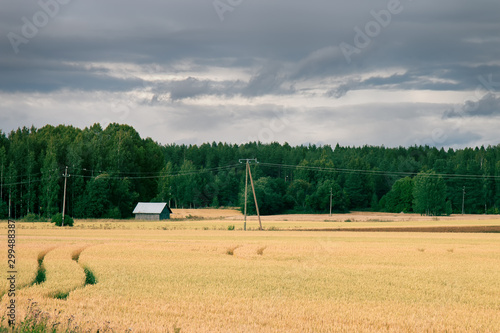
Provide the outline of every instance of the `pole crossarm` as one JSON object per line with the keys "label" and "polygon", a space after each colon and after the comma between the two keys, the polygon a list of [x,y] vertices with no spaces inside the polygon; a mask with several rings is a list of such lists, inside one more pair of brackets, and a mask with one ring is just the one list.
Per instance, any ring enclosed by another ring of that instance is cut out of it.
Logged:
{"label": "pole crossarm", "polygon": [[259,163],[256,158],[252,158],[254,159],[239,159],[239,163],[251,163],[253,160],[253,162],[258,164]]}

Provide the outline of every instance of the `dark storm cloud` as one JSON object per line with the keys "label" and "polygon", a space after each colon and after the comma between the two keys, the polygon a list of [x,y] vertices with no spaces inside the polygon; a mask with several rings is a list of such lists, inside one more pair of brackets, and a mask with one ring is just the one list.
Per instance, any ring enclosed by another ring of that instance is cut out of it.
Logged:
{"label": "dark storm cloud", "polygon": [[247,85],[241,93],[245,96],[257,96],[269,94],[279,95],[286,94],[292,94],[295,90],[293,86],[284,87],[283,85],[291,81],[287,78],[287,74],[279,64],[271,64],[261,69],[249,80]]}
{"label": "dark storm cloud", "polygon": [[241,91],[244,85],[238,81],[222,81],[222,82],[210,80],[200,80],[189,76],[186,80],[166,81],[153,84],[153,91],[155,92],[156,100],[161,95],[166,96],[167,94],[171,101],[175,101],[209,95],[222,96],[228,97],[233,96]]}
{"label": "dark storm cloud", "polygon": [[59,90],[66,89],[93,91],[128,91],[143,85],[143,81],[139,79],[127,78],[123,79],[110,76],[107,69],[99,68],[86,68],[76,65],[63,64],[53,61],[4,61],[0,60],[0,71],[2,75],[0,79],[0,90],[8,92],[41,92],[46,93]]}
{"label": "dark storm cloud", "polygon": [[[366,23],[374,20],[370,12],[379,12],[387,8],[389,1],[358,2],[300,1],[245,2],[225,14],[225,20],[221,23],[211,2],[187,1],[73,1],[62,7],[58,14],[26,45],[22,44],[18,55],[14,54],[4,33],[1,43],[3,59],[19,57],[28,61],[52,61],[129,62],[139,64],[157,63],[166,64],[185,59],[192,59],[194,63],[210,62],[219,66],[232,66],[238,58],[246,58],[250,67],[261,61],[263,70],[252,78],[243,94],[251,96],[273,92],[282,93],[281,85],[288,81],[290,86],[297,81],[363,72],[369,69],[400,66],[410,71],[430,69],[428,75],[446,79],[452,78],[460,82],[471,82],[471,76],[461,71],[468,66],[474,69],[483,61],[500,55],[498,17],[500,5],[497,1],[484,1],[472,3],[464,1],[399,1],[403,12],[392,16],[390,24],[371,40],[371,45],[353,58],[353,64],[347,64],[338,46],[342,41],[354,45],[355,27],[363,29]],[[32,3],[28,5],[7,1],[0,17],[3,32],[20,32],[23,22],[22,17],[30,18],[42,8]],[[103,85],[103,79],[90,71],[83,79],[61,64],[61,71],[67,71],[75,80],[61,80],[69,88],[80,89],[79,82],[95,78],[97,88]],[[405,89],[419,88],[419,82],[428,89],[466,88],[467,84],[442,85],[421,81],[417,72]],[[59,81],[59,73],[50,70],[41,76]],[[277,63],[289,63],[289,68],[272,69]],[[368,84],[376,86],[378,82],[374,79]],[[498,67],[488,73],[500,73]],[[109,85],[121,89],[121,83]],[[28,83],[30,91],[37,85]],[[6,81],[0,89],[6,89]]]}
{"label": "dark storm cloud", "polygon": [[496,95],[492,93],[488,93],[479,100],[477,101],[473,101],[469,100],[467,101],[457,109],[452,109],[445,113],[444,118],[471,117],[491,117],[500,116],[500,95]]}
{"label": "dark storm cloud", "polygon": [[[475,91],[479,85],[483,93],[492,92],[481,80],[500,82],[500,2],[496,0],[467,1],[463,0],[413,0],[340,1],[320,0],[306,1],[290,0],[230,2],[223,0],[232,9],[221,14],[215,9],[213,0],[150,0],[142,1],[120,0],[73,0],[60,3],[55,0],[21,1],[7,0],[0,3],[0,93],[39,93],[48,95],[58,91],[108,92],[131,92],[139,90],[149,94],[142,107],[165,106],[166,100],[175,103],[212,96],[219,99],[239,97],[252,101],[257,97],[266,96],[287,99],[311,92],[311,98],[327,96],[339,101],[349,97],[348,92],[358,90],[425,92],[458,92]],[[458,114],[482,116],[493,115],[498,98],[490,96],[451,110],[444,119],[450,119]],[[24,36],[26,21],[33,25],[37,14],[44,11],[40,3],[47,4],[59,3],[57,11],[31,36]],[[348,59],[340,46],[343,42],[357,49]],[[183,107],[187,120],[193,112],[203,112],[203,106],[198,105],[190,112],[187,104]],[[12,45],[12,33],[25,39],[23,43]],[[420,116],[401,103],[401,108],[416,119]],[[224,69],[224,75],[213,77],[214,68]],[[207,116],[215,112],[213,105],[206,104]],[[378,31],[367,33],[366,27],[378,25]],[[399,10],[383,18],[392,6]],[[441,117],[442,108],[436,107],[437,118]],[[360,38],[365,38],[366,45],[359,45]],[[240,77],[227,73],[246,73]],[[366,37],[356,36],[360,30]],[[131,71],[120,67],[133,66]],[[458,143],[460,138],[449,136]],[[8,110],[0,107],[0,113]]]}
{"label": "dark storm cloud", "polygon": [[335,88],[328,91],[326,95],[332,97],[339,98],[345,95],[348,91],[362,89],[394,89],[417,90],[446,91],[463,91],[474,90],[478,88],[485,90],[491,90],[496,88],[500,88],[500,83],[494,82],[491,78],[496,77],[500,78],[500,66],[493,65],[469,66],[454,65],[450,66],[443,65],[441,68],[417,68],[409,70],[402,74],[394,74],[386,77],[378,76],[370,76],[365,79],[353,78]]}

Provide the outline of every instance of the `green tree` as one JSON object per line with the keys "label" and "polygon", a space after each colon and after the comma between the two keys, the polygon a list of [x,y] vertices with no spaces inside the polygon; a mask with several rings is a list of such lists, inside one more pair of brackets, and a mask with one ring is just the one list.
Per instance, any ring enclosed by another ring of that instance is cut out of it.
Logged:
{"label": "green tree", "polygon": [[87,217],[98,218],[104,217],[107,212],[109,211],[111,202],[110,201],[110,196],[109,175],[105,173],[98,176],[91,180],[86,184],[85,197],[85,211],[80,213]]}
{"label": "green tree", "polygon": [[423,215],[437,216],[446,213],[446,184],[441,176],[437,176],[435,172],[426,172],[424,173],[420,173],[415,177],[414,182],[413,197],[414,195],[413,207],[414,211]]}
{"label": "green tree", "polygon": [[17,200],[18,192],[18,175],[17,170],[13,161],[11,161],[8,168],[7,180],[8,182],[8,213],[9,217],[17,218],[16,209],[17,205],[15,204],[19,201]]}
{"label": "green tree", "polygon": [[[6,149],[3,145],[1,146],[0,147],[0,219],[6,218],[8,214],[8,206],[6,202],[4,200],[4,186],[5,182],[6,170],[7,156]],[[0,135],[2,135],[1,131],[0,130]]]}
{"label": "green tree", "polygon": [[318,159],[311,160],[305,159],[299,163],[299,167],[295,174],[295,179],[300,179],[305,181],[309,183],[314,186],[319,184],[328,179],[335,178],[336,174],[333,172],[334,164],[331,158],[331,148],[326,150],[321,151],[320,155],[317,157]]}
{"label": "green tree", "polygon": [[349,169],[356,170],[347,174],[345,182],[344,188],[350,201],[350,208],[366,208],[370,206],[373,191],[372,180],[369,174],[364,170],[369,170],[369,167],[367,163],[359,158],[354,158],[349,164]]}
{"label": "green tree", "polygon": [[42,174],[42,185],[41,198],[42,208],[46,217],[50,217],[58,212],[58,202],[60,186],[59,185],[59,181],[61,174],[56,158],[56,149],[52,140],[47,149],[41,172]]}
{"label": "green tree", "polygon": [[67,212],[71,212],[72,215],[76,217],[85,217],[85,209],[86,211],[85,202],[85,182],[83,166],[84,160],[83,146],[84,146],[82,135],[80,134],[77,138],[68,148],[66,159],[66,164],[69,168],[70,177],[68,179],[67,202],[66,204]]}
{"label": "green tree", "polygon": [[35,173],[36,167],[35,154],[32,150],[28,154],[26,161],[27,182],[27,186],[25,195],[24,200],[26,203],[27,209],[26,214],[34,213],[35,209],[36,199],[37,195],[36,186],[37,179],[36,178],[36,171]]}
{"label": "green tree", "polygon": [[[340,202],[347,202],[348,208],[383,209],[390,211],[409,211],[408,187],[396,182],[398,172],[411,173],[433,170],[438,174],[453,174],[457,177],[444,177],[447,190],[447,211],[460,212],[462,205],[462,188],[466,187],[465,208],[467,213],[499,212],[500,206],[500,182],[492,176],[500,176],[500,146],[444,150],[426,146],[388,148],[371,146],[353,147],[304,145],[293,147],[287,144],[252,142],[240,145],[214,142],[200,145],[160,145],[149,138],[141,139],[137,131],[128,125],[110,124],[104,131],[98,123],[82,130],[69,126],[45,126],[40,129],[23,127],[13,131],[7,136],[0,130],[0,217],[8,215],[9,201],[12,216],[38,212],[48,216],[60,210],[62,199],[63,167],[68,165],[71,176],[68,180],[66,208],[73,216],[129,216],[131,202],[139,198],[143,201],[157,200],[166,201],[170,198],[179,206],[189,207],[212,206],[238,206],[245,179],[244,167],[234,166],[240,158],[256,157],[262,163],[252,169],[254,179],[269,178],[258,183],[263,196],[277,203],[278,211],[302,211],[323,209],[328,198],[328,186],[325,181],[334,180],[341,190]],[[171,177],[163,177],[167,163],[173,174],[181,173]],[[435,214],[432,207],[423,207],[424,213]],[[96,179],[99,174],[110,175]]]}
{"label": "green tree", "polygon": [[286,193],[289,198],[293,202],[295,211],[305,211],[307,206],[306,198],[313,192],[313,188],[311,184],[305,180],[301,179],[297,179],[292,181],[288,187]]}
{"label": "green tree", "polygon": [[[54,215],[53,215],[51,219],[51,222],[60,227],[63,226],[63,222],[62,213],[58,213]],[[72,217],[69,215],[65,215],[64,218],[64,226],[68,226],[72,227],[74,225],[74,221]]]}
{"label": "green tree", "polygon": [[347,211],[348,203],[347,196],[344,190],[332,179],[330,180],[326,180],[322,182],[314,193],[308,196],[306,200],[308,205],[312,210],[316,212],[323,213],[329,212],[330,204],[330,195],[332,198],[332,210],[336,212],[343,212]]}
{"label": "green tree", "polygon": [[371,210],[374,211],[379,211],[379,202],[377,194],[374,192],[373,192],[371,201],[370,206]]}
{"label": "green tree", "polygon": [[135,205],[139,196],[139,194],[133,190],[132,182],[127,178],[121,178],[119,179],[114,179],[112,182],[110,197],[111,206],[108,210],[108,217],[113,218],[126,218],[132,216],[132,212]]}
{"label": "green tree", "polygon": [[495,165],[495,177],[496,175],[495,182],[495,195],[494,200],[497,211],[500,211],[500,161],[498,161]]}
{"label": "green tree", "polygon": [[[279,179],[274,179],[270,177],[262,177],[255,181],[254,182],[255,191],[259,208],[260,215],[271,215],[280,214],[287,210],[290,206],[285,199],[285,185],[283,180]],[[254,199],[249,180],[248,193],[247,213],[251,216],[256,214]],[[244,186],[240,195],[241,210],[244,211]]]}
{"label": "green tree", "polygon": [[130,126],[113,123],[111,124],[103,131],[105,146],[107,153],[106,157],[108,170],[121,173],[136,172],[139,168],[138,160],[141,156],[140,152],[142,145],[141,138],[135,129]]}
{"label": "green tree", "polygon": [[161,171],[159,176],[158,183],[157,195],[153,201],[160,202],[165,202],[169,203],[172,198],[172,192],[173,170],[173,166],[172,162],[168,162],[165,167]]}
{"label": "green tree", "polygon": [[381,207],[384,211],[396,213],[402,212],[407,213],[412,212],[413,206],[413,179],[409,177],[405,177],[396,181],[389,192],[385,195],[381,201],[383,203],[383,207]]}
{"label": "green tree", "polygon": [[175,178],[176,186],[176,199],[178,200],[181,207],[193,207],[196,201],[195,199],[197,196],[200,190],[197,183],[198,173],[194,164],[189,160],[185,160],[180,169],[179,175]]}
{"label": "green tree", "polygon": [[232,170],[219,172],[216,176],[214,180],[217,191],[217,197],[220,205],[232,207],[237,206],[239,201],[238,194],[238,190],[244,186],[243,181],[245,180],[241,176],[242,186],[240,183],[238,175],[235,169],[230,169]]}

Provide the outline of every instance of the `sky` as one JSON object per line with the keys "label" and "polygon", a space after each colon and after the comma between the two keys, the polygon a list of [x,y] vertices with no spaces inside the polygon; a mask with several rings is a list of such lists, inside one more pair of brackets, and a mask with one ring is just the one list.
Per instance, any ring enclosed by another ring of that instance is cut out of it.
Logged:
{"label": "sky", "polygon": [[144,137],[149,137],[162,144],[198,144],[215,141],[239,144],[251,141],[345,146],[382,145],[389,147],[420,145],[459,148],[500,144],[500,0],[384,0],[380,1],[342,0],[142,0],[2,0],[0,4],[0,128],[5,134],[22,126],[69,125],[84,128],[99,122],[104,128],[110,123],[130,124]]}

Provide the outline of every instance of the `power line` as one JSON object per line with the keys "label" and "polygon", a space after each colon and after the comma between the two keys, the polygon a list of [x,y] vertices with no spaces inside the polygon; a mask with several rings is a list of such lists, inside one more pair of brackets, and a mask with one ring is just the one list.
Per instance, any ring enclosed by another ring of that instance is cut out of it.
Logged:
{"label": "power line", "polygon": [[[108,179],[116,180],[131,179],[158,179],[170,177],[175,177],[184,176],[195,175],[218,171],[222,171],[237,168],[241,168],[242,165],[236,164],[226,166],[185,172],[179,172],[163,174],[163,172],[155,173],[155,175],[143,176],[127,176],[126,173],[111,171],[99,171],[100,173],[96,175],[92,176],[73,174],[70,176],[77,178],[82,178],[93,179],[104,176]],[[31,183],[42,182],[43,179],[38,178],[38,179],[25,180],[1,184],[4,186],[11,186],[22,185]],[[62,168],[58,168],[47,171],[43,173],[27,175],[23,176],[17,176],[16,178],[26,179],[30,177],[34,177],[43,176],[48,173],[60,170]],[[121,176],[116,176],[113,174],[120,174],[124,174]],[[94,171],[92,170],[86,170],[89,171]]]}
{"label": "power line", "polygon": [[242,167],[239,165],[230,165],[228,166],[205,169],[183,172],[180,171],[178,172],[164,174],[163,172],[159,172],[158,174],[146,176],[127,176],[125,172],[120,176],[116,176],[113,174],[120,174],[120,172],[112,172],[114,171],[106,172],[108,171],[103,172],[98,175],[94,176],[76,175],[71,175],[75,177],[90,178],[96,178],[100,176],[105,176],[109,179],[143,179],[157,179],[170,177],[195,175],[207,173],[217,171],[222,171]]}
{"label": "power line", "polygon": [[[22,185],[31,183],[40,182],[43,180],[39,178],[37,179],[35,178],[39,177],[43,177],[46,173],[47,174],[60,170],[62,168],[55,168],[57,169],[53,169],[38,173],[34,174],[30,174],[26,175],[13,177],[14,178],[19,179],[29,179],[24,181],[19,181],[7,183],[3,183],[2,186],[7,186]],[[4,177],[4,179],[8,178],[10,177]]]}
{"label": "power line", "polygon": [[[213,172],[218,172],[236,168],[241,168],[242,164],[232,164],[229,165],[183,172],[184,171],[173,172],[165,174],[163,171],[155,172],[138,172],[108,171],[96,170],[81,168],[72,168],[72,177],[91,179],[106,175],[106,179],[113,179],[118,180],[125,179],[158,179],[171,177],[195,175]],[[364,174],[386,176],[398,176],[400,177],[417,175],[421,172],[408,172],[375,170],[351,169],[346,168],[324,167],[312,166],[269,163],[260,163],[258,164],[265,167],[284,168],[294,170],[306,170],[318,172],[352,174]],[[448,179],[477,180],[500,180],[500,175],[478,175],[435,173],[422,173],[425,177],[436,178],[440,177]],[[42,177],[47,174],[63,168],[57,168],[38,173],[20,176],[15,177],[18,179],[36,178],[31,180],[31,182],[40,182],[43,180],[36,177]],[[20,181],[7,183],[3,183],[3,186],[7,186],[22,185],[30,183],[30,180]],[[94,175],[74,174],[76,170],[90,172]]]}
{"label": "power line", "polygon": [[[297,165],[293,165],[270,163],[260,163],[260,165],[264,166],[285,168],[292,169],[302,169],[306,170],[323,172],[336,173],[351,173],[366,174],[383,175],[406,176],[415,176],[422,172],[406,172],[390,171],[374,170],[352,169],[339,168],[325,167],[320,167]],[[500,180],[500,176],[492,175],[476,175],[456,174],[434,173],[423,173],[423,175],[430,177],[440,177],[454,179],[452,178],[463,179],[487,179]]]}
{"label": "power line", "polygon": [[[94,173],[94,172],[98,172],[99,174],[95,176],[85,175],[78,175],[73,174],[72,176],[76,177],[87,178],[96,178],[103,175],[107,175],[107,179],[125,179],[123,178],[132,179],[156,179],[169,177],[174,176],[181,176],[201,174],[211,172],[218,171],[222,171],[235,168],[239,168],[242,166],[238,164],[234,164],[232,165],[222,166],[218,167],[201,169],[190,171],[182,172],[184,171],[173,172],[165,174],[163,171],[155,172],[133,172],[111,171],[100,171],[85,169],[80,169],[82,170]],[[128,174],[144,174],[144,176],[131,176]]]}

